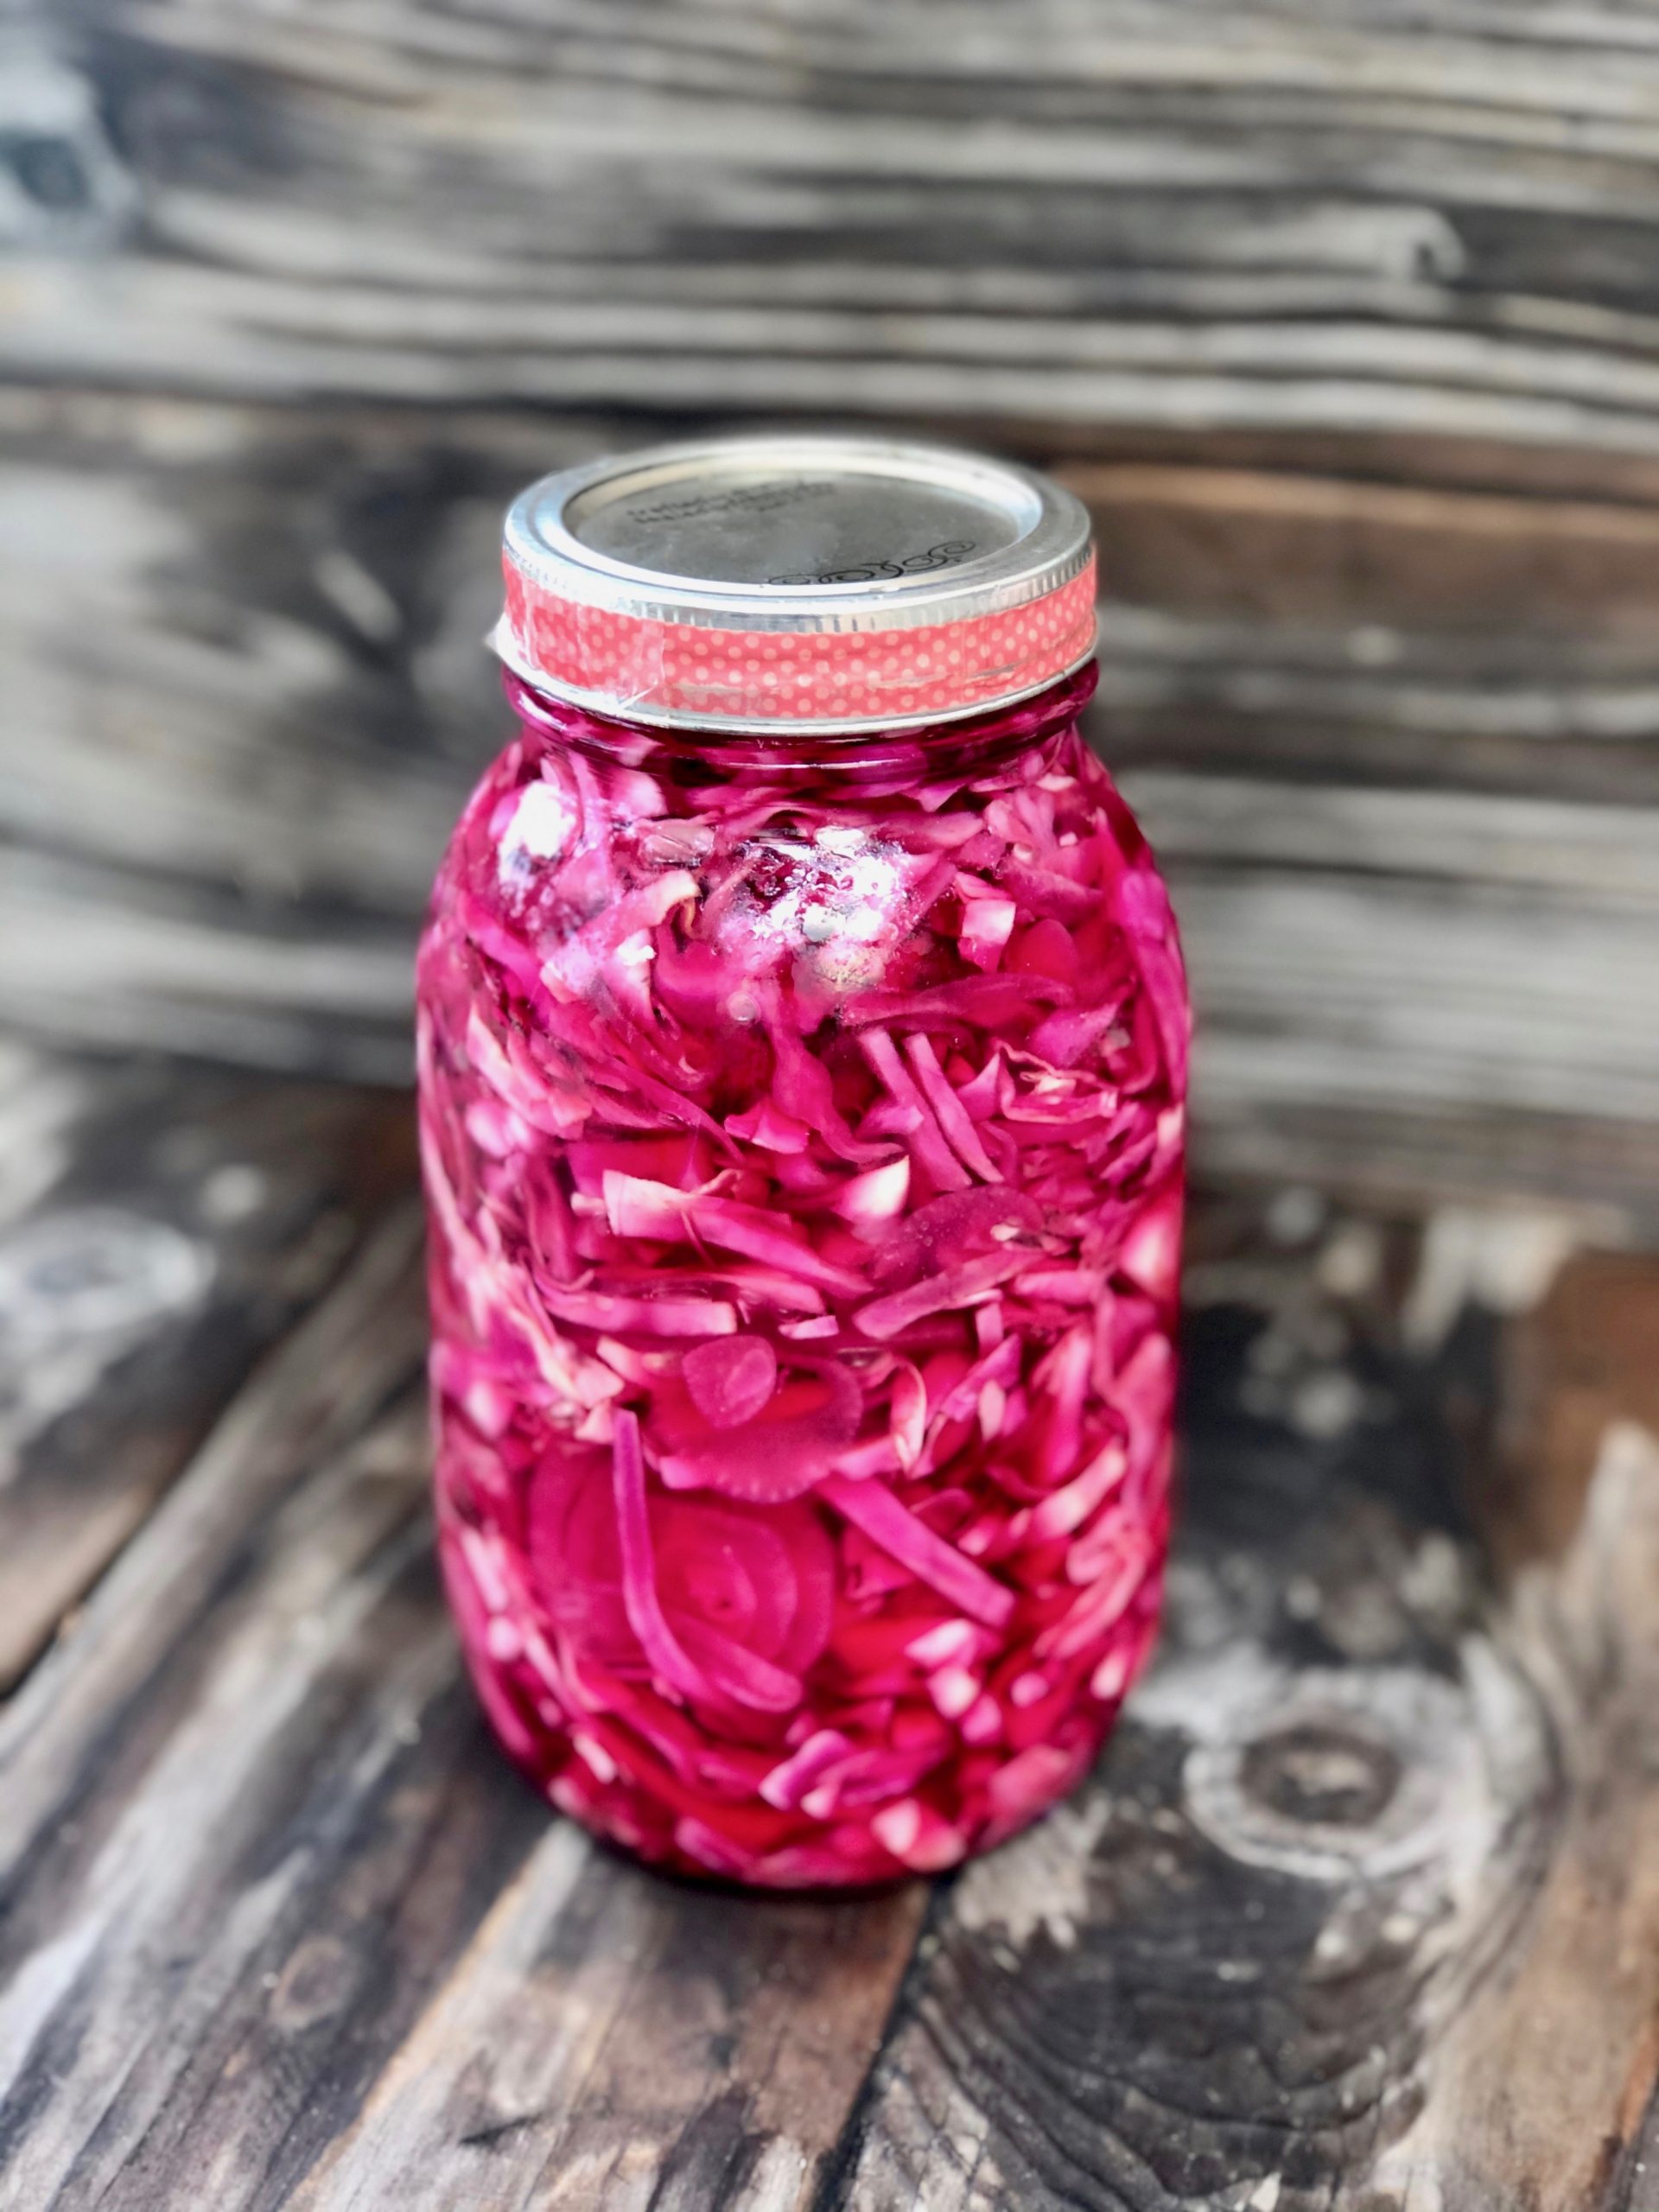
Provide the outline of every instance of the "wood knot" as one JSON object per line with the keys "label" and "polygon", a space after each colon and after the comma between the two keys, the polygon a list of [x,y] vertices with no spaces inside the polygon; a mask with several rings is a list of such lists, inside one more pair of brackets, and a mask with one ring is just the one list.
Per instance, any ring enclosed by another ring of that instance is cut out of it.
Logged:
{"label": "wood knot", "polygon": [[1324,1882],[1381,1877],[1429,1862],[1445,1851],[1453,1831],[1471,1834],[1491,1811],[1477,1726],[1467,1699],[1454,1684],[1406,1669],[1355,1669],[1281,1678],[1277,1688],[1223,1710],[1187,1755],[1183,1777],[1189,1815],[1202,1832],[1236,1859]]}
{"label": "wood knot", "polygon": [[111,1206],[63,1208],[35,1217],[0,1237],[0,1330],[10,1345],[35,1357],[111,1338],[135,1342],[165,1321],[196,1306],[213,1274],[213,1253],[170,1224]]}
{"label": "wood knot", "polygon": [[0,77],[0,246],[30,251],[103,244],[112,240],[135,209],[137,193],[132,177],[116,155],[101,120],[97,92],[89,79],[41,48],[22,46],[10,51]]}
{"label": "wood knot", "polygon": [[1402,1764],[1393,1749],[1382,1741],[1363,1741],[1347,1728],[1309,1719],[1277,1731],[1248,1746],[1240,1762],[1241,1787],[1277,1815],[1306,1824],[1362,1827],[1376,1821],[1386,1808],[1401,1779]]}
{"label": "wood knot", "polygon": [[290,1957],[271,1991],[268,2012],[273,2028],[285,2036],[298,2036],[323,2021],[335,2018],[354,1999],[359,1978],[358,1963],[349,1946],[333,1936],[315,1934],[304,1939]]}

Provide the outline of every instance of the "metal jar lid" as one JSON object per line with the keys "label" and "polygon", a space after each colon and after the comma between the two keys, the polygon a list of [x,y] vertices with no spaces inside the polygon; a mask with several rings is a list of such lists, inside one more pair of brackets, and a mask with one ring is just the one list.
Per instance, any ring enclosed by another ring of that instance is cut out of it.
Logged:
{"label": "metal jar lid", "polygon": [[1085,663],[1095,647],[1094,565],[1087,512],[1077,499],[1039,474],[964,452],[869,437],[781,434],[658,448],[599,461],[541,480],[514,501],[505,530],[505,608],[493,641],[503,661],[532,685],[594,710],[653,722],[733,730],[862,730],[975,713],[1028,696]]}

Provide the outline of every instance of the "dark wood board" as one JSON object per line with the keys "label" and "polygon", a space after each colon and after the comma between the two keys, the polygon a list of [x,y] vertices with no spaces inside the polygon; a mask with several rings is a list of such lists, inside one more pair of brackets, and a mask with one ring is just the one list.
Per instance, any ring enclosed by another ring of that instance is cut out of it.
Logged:
{"label": "dark wood board", "polygon": [[397,1206],[250,1383],[0,1715],[0,2204],[10,2212],[298,2206],[310,2212],[617,2207],[1130,2207],[1632,2212],[1659,2050],[1659,1878],[1649,1721],[1659,1680],[1659,1271],[1639,1255],[1573,1255],[1569,1230],[1513,1208],[1406,1217],[1331,1208],[1295,1185],[1265,1205],[1217,1195],[1198,1204],[1188,1281],[1185,1503],[1164,1650],[1092,1783],[1038,1830],[944,1885],[854,1901],[755,1900],[660,1881],[592,1847],[543,1807],[492,1749],[461,1676],[433,1573],[427,1511],[417,1220]]}
{"label": "dark wood board", "polygon": [[411,1116],[403,1096],[259,1077],[160,1058],[120,1062],[46,1052],[8,1040],[0,1046],[0,1680],[3,1695],[148,1515],[259,1358],[340,1271],[368,1225],[412,1173]]}

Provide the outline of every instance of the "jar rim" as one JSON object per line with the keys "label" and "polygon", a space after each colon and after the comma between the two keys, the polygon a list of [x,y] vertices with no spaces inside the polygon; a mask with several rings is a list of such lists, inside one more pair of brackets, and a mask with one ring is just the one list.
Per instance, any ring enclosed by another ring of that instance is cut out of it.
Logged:
{"label": "jar rim", "polygon": [[655,447],[559,473],[528,487],[508,512],[503,543],[507,603],[492,643],[519,677],[587,709],[666,725],[759,730],[785,727],[850,732],[950,719],[1027,698],[1084,664],[1095,650],[1094,561],[1087,510],[1070,493],[1031,470],[952,448],[866,435],[784,433]]}

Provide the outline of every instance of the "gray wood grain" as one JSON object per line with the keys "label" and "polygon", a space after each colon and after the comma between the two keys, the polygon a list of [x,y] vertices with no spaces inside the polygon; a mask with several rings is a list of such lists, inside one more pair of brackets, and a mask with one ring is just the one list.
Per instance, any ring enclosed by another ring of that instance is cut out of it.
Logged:
{"label": "gray wood grain", "polygon": [[[17,194],[22,263],[9,351],[31,373],[246,394],[342,392],[432,402],[497,396],[577,408],[810,407],[1217,430],[1408,435],[1650,456],[1656,450],[1650,232],[1657,54],[1640,13],[1437,3],[1406,16],[1379,4],[1153,10],[1134,0],[1041,0],[1017,19],[985,0],[914,13],[853,3],[806,16],[785,3],[682,11],[573,0],[533,10],[238,8],[80,0],[61,14],[34,103],[55,112],[60,188]],[[52,245],[92,233],[146,273],[113,300],[92,262],[67,269]]]}
{"label": "gray wood grain", "polygon": [[[59,509],[86,518],[105,569],[77,565],[0,608],[23,680],[0,737],[0,1010],[64,1041],[152,1042],[257,1065],[404,1080],[413,926],[445,825],[505,724],[480,639],[492,599],[497,504],[518,478],[582,443],[473,421],[443,433],[367,415],[276,415],[150,400],[120,413],[88,400],[50,410],[15,394],[0,409],[29,461],[14,470],[18,569]],[[1319,1116],[1311,1160],[1336,1175],[1363,1169],[1357,1111],[1432,1117],[1467,1132],[1418,1186],[1479,1187],[1499,1155],[1511,1183],[1547,1185],[1554,1144],[1600,1125],[1610,1168],[1641,1161],[1615,1133],[1651,1116],[1659,1082],[1651,980],[1659,970],[1659,795],[1644,647],[1623,634],[1507,641],[1420,630],[1379,653],[1376,637],[1242,613],[1108,606],[1097,737],[1168,861],[1185,928],[1200,1014],[1200,1139],[1217,1164],[1255,1158],[1286,1114]],[[166,518],[164,544],[122,538],[121,517]],[[1644,1169],[1612,1192],[1639,1212],[1656,1185]],[[75,652],[70,630],[86,618],[103,650]]]}
{"label": "gray wood grain", "polygon": [[[1653,272],[1659,47],[1640,8],[1554,10],[1510,0],[1148,8],[1137,0],[839,6],[414,5],[22,0],[12,16],[0,103],[0,229],[9,311],[0,334],[0,644],[13,669],[0,728],[0,1013],[65,1039],[145,1039],[260,1065],[395,1078],[407,1071],[408,948],[433,859],[468,780],[504,731],[484,653],[499,506],[517,482],[604,448],[726,421],[850,416],[1000,443],[1067,476],[1097,516],[1106,591],[1099,739],[1169,850],[1202,1012],[1201,1156],[1261,1161],[1294,1121],[1322,1177],[1363,1174],[1362,1110],[1406,1173],[1416,1127],[1467,1131],[1419,1191],[1522,1175],[1545,1188],[1553,1147],[1594,1145],[1633,1171],[1659,1080],[1650,993],[1659,792],[1659,299]],[[1641,1215],[1656,1187],[1644,1169],[1622,1192]]]}
{"label": "gray wood grain", "polygon": [[1653,1245],[1659,1236],[1659,1135],[1649,1122],[1587,1122],[1575,1116],[1495,1114],[1485,1109],[1446,1111],[1353,1103],[1335,1110],[1280,1098],[1264,1100],[1206,1128],[1204,1169],[1213,1187],[1336,1192],[1367,1209],[1387,1213],[1444,1204],[1472,1203],[1563,1216],[1593,1240]]}
{"label": "gray wood grain", "polygon": [[264,1352],[332,1280],[387,1198],[411,1173],[408,1109],[402,1098],[149,1060],[114,1064],[39,1052],[9,1040],[0,1046],[0,1693],[10,1686],[137,1529]]}

